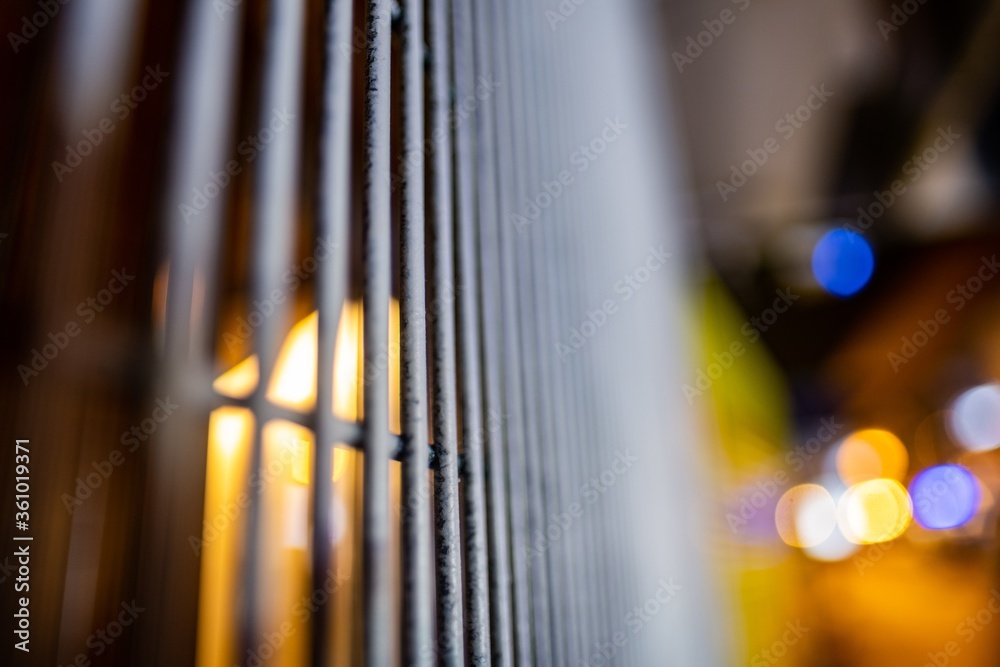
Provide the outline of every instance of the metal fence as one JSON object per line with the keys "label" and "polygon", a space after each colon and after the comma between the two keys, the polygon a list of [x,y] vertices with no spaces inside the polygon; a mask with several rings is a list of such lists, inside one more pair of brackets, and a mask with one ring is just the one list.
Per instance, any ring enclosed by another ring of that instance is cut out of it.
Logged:
{"label": "metal fence", "polygon": [[[652,635],[615,643],[633,608],[674,575],[693,586],[700,576],[685,544],[664,547],[683,521],[688,464],[666,441],[691,437],[663,375],[681,352],[668,313],[676,313],[677,267],[643,280],[645,306],[616,293],[618,281],[665,241],[679,213],[657,193],[674,175],[655,160],[670,137],[630,66],[651,55],[635,3],[562,3],[557,11],[526,0],[271,0],[218,0],[170,5],[132,3],[68,7],[63,33],[46,33],[31,61],[40,81],[29,97],[47,110],[52,90],[121,85],[128,70],[99,72],[110,52],[166,64],[166,84],[73,180],[39,180],[31,169],[77,127],[50,110],[30,127],[48,140],[23,147],[22,185],[17,218],[54,234],[78,218],[94,233],[62,237],[47,259],[74,258],[41,287],[20,286],[17,298],[74,305],[73,265],[105,280],[104,264],[126,253],[142,277],[125,310],[105,316],[133,347],[118,349],[104,422],[139,413],[142,396],[181,398],[138,455],[143,471],[104,486],[83,513],[48,511],[53,556],[42,566],[55,583],[39,594],[39,618],[62,629],[35,657],[70,661],[106,611],[133,595],[143,610],[133,630],[105,655],[114,664],[268,664],[272,664],[533,665],[600,664],[610,649],[631,664],[661,664]],[[304,502],[277,516],[274,488],[257,488],[272,460],[270,427],[288,423],[308,446],[293,462]],[[101,367],[81,346],[44,381],[63,384],[80,414],[98,409],[83,396]],[[299,617],[279,652],[272,637],[284,627],[274,601],[325,590],[342,566],[350,571],[345,585]],[[107,450],[104,433],[92,432],[44,483],[51,498],[70,488],[90,454]],[[25,394],[19,425],[39,430],[52,403],[50,383]],[[216,459],[220,421],[235,410],[242,416],[238,458]],[[295,531],[305,534],[294,561],[276,561],[275,525]],[[337,381],[345,328],[357,334],[353,385]],[[709,644],[671,620],[678,661]],[[291,364],[304,400],[292,406],[271,391]],[[289,363],[284,354],[299,325],[316,327],[306,354]],[[101,235],[127,234],[113,252],[91,257]],[[240,392],[221,387],[223,377],[252,368]],[[54,443],[75,427],[49,420]],[[106,526],[104,540],[79,541],[95,525]],[[96,46],[95,24],[109,34],[106,52]],[[52,307],[36,329],[65,316]],[[348,412],[330,408],[356,399]],[[344,459],[350,472],[334,481]],[[63,71],[83,72],[75,84]],[[52,208],[32,208],[50,196]]]}

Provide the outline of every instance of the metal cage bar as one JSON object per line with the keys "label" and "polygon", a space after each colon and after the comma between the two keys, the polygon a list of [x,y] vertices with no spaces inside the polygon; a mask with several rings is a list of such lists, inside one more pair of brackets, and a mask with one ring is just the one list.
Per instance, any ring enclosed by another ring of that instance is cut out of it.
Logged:
{"label": "metal cage bar", "polygon": [[[350,657],[367,665],[557,665],[587,662],[594,642],[606,639],[642,591],[627,565],[636,560],[636,529],[622,520],[630,506],[620,493],[594,505],[553,539],[554,521],[580,502],[580,485],[606,468],[615,452],[620,416],[607,396],[625,396],[625,387],[598,389],[613,379],[614,355],[599,344],[568,360],[555,353],[557,343],[606,287],[591,269],[614,234],[601,219],[599,190],[569,189],[528,222],[521,215],[523,202],[532,200],[592,130],[574,110],[595,103],[579,61],[588,48],[586,31],[549,33],[528,0],[364,0],[325,0],[320,87],[318,197],[301,205],[315,206],[316,234],[334,249],[315,274],[317,329],[315,408],[301,411],[273,404],[265,394],[288,323],[281,308],[258,326],[253,342],[260,366],[256,389],[244,399],[203,391],[206,411],[225,404],[250,408],[256,418],[250,470],[263,464],[263,427],[277,418],[314,429],[308,581],[318,591],[333,567],[334,444],[356,447],[362,464],[361,541],[360,624]],[[261,157],[253,181],[250,297],[266,300],[293,258],[301,216],[299,177],[309,173],[302,145],[311,120],[304,112],[303,128],[289,128]],[[391,397],[388,372],[364,373],[362,418],[356,423],[334,415],[334,364],[341,311],[356,280],[362,284],[363,369],[381,368],[379,357],[389,348],[390,309],[398,267],[400,396]],[[272,0],[266,29],[260,116],[287,106],[295,116],[309,92],[304,0]],[[220,204],[209,225],[196,229],[174,226],[173,251],[183,278],[172,277],[169,349],[174,359],[208,343],[211,331],[197,329],[194,344],[178,334],[190,330],[192,275],[217,257],[223,211]],[[251,495],[245,544],[243,616],[238,622],[240,656],[259,645],[261,626],[261,500]],[[237,21],[226,19],[227,29],[201,30],[196,53],[213,52],[220,65],[203,73],[184,70],[194,83],[184,98],[204,96],[236,58]],[[333,605],[317,605],[309,620],[308,662],[316,667],[334,662]],[[184,142],[179,166],[202,171],[218,166],[221,143],[209,155]],[[394,530],[390,463],[400,461],[399,571],[393,571]],[[194,105],[185,112],[222,121],[233,111]],[[400,436],[390,432],[390,404],[399,398]],[[225,49],[209,49],[205,39],[225,32]],[[196,357],[193,367],[209,366],[210,360]],[[188,187],[175,165],[180,190]],[[478,84],[495,82],[483,95]],[[360,239],[360,258],[351,252]]]}

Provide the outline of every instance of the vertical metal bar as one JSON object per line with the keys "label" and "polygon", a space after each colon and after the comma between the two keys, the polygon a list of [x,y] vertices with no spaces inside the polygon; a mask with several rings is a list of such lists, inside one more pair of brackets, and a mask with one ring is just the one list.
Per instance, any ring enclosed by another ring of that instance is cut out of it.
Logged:
{"label": "vertical metal bar", "polygon": [[[549,537],[547,517],[561,513],[559,480],[551,449],[555,431],[553,419],[553,397],[550,386],[545,350],[541,349],[540,321],[544,320],[545,303],[541,278],[536,279],[539,248],[533,247],[529,226],[523,223],[518,235],[521,319],[523,348],[522,371],[525,375],[525,408],[529,448],[528,478],[535,490],[531,524],[532,534],[542,546],[537,564],[532,565],[533,580],[537,579],[540,585],[533,588],[536,612],[535,626],[544,625],[549,634],[535,633],[547,645],[547,658],[555,664],[566,663],[565,640],[560,620],[569,611],[564,601],[560,541]],[[537,196],[534,191],[541,179],[538,172],[537,139],[534,135],[537,123],[535,100],[532,91],[530,70],[538,65],[529,62],[526,50],[532,47],[523,20],[523,6],[509,5],[510,32],[519,39],[512,51],[512,90],[517,92],[514,102],[516,125],[522,129],[515,145],[519,147],[520,162],[518,168],[520,191],[515,201],[526,201]],[[545,224],[549,216],[535,217],[534,225]]]}
{"label": "vertical metal bar", "polygon": [[[570,387],[564,380],[565,367],[556,351],[556,343],[560,335],[560,314],[564,310],[568,291],[563,284],[565,270],[556,236],[566,213],[567,201],[557,192],[549,209],[549,219],[530,231],[539,250],[536,266],[542,277],[542,294],[545,300],[539,346],[550,369],[550,384],[553,397],[554,436],[547,450],[551,452],[549,460],[560,480],[560,511],[574,519],[559,541],[559,551],[562,556],[565,612],[561,620],[565,628],[567,657],[570,664],[576,664],[584,649],[580,623],[586,611],[585,582],[581,576],[582,544],[582,529],[571,508],[579,506],[582,513],[581,498],[574,492],[580,487],[580,478],[575,470],[577,457],[573,447],[576,443]],[[558,179],[561,168],[558,141],[561,115],[557,111],[553,93],[557,85],[551,53],[553,36],[540,34],[541,23],[529,19],[528,24],[535,36],[534,43],[534,88],[539,121],[536,131],[536,140],[541,153],[539,162],[545,182]]]}
{"label": "vertical metal bar", "polygon": [[477,334],[479,290],[476,269],[475,148],[473,137],[474,119],[466,116],[471,112],[465,106],[469,99],[475,101],[473,51],[471,40],[471,8],[468,0],[452,0],[453,75],[455,95],[453,100],[455,173],[455,250],[458,291],[457,308],[457,343],[462,426],[464,501],[464,524],[467,648],[470,665],[490,665],[489,587],[482,435],[482,400],[480,362],[480,340]]}
{"label": "vertical metal bar", "polygon": [[[502,390],[501,327],[501,300],[498,216],[495,120],[492,99],[480,99],[477,104],[476,129],[478,161],[479,271],[480,324],[483,347],[483,383],[485,422],[487,516],[489,539],[490,615],[492,642],[492,662],[499,667],[509,667],[514,664],[514,646],[511,610],[510,524],[507,509],[507,465],[502,426],[508,419],[504,414],[504,399]],[[477,0],[473,10],[476,79],[493,87],[502,86],[504,82],[496,81],[489,25],[489,8],[484,0]]]}
{"label": "vertical metal bar", "polygon": [[[562,664],[561,639],[558,627],[552,621],[552,585],[553,553],[546,545],[546,511],[553,499],[554,490],[549,485],[548,472],[543,464],[540,451],[544,441],[544,418],[548,411],[546,392],[537,375],[536,334],[533,326],[537,315],[528,241],[523,229],[518,235],[515,252],[519,293],[521,352],[520,362],[523,379],[526,443],[531,535],[536,537],[536,549],[530,562],[532,577],[532,594],[535,618],[536,660],[543,664]],[[522,27],[518,21],[518,7],[507,5],[508,36],[512,39],[508,53],[510,58],[512,126],[524,129],[531,122],[527,116],[529,104],[524,100],[523,53],[524,45]],[[532,166],[526,132],[513,132],[516,161],[515,202],[525,201],[530,186]]]}
{"label": "vertical metal bar", "polygon": [[[261,154],[257,173],[251,287],[254,298],[262,302],[270,299],[272,292],[281,288],[281,277],[291,262],[295,226],[298,216],[299,133],[303,61],[304,0],[271,3],[264,69],[263,100],[261,107],[261,125],[268,125],[276,113],[286,114],[288,126],[279,131],[272,128],[273,140]],[[266,396],[286,321],[284,307],[276,305],[274,316],[264,318],[255,335],[255,346],[259,361],[259,384],[251,400],[251,407],[256,418],[256,435],[252,446],[250,471],[262,473],[262,430],[271,409]],[[241,655],[253,650],[259,642],[259,604],[260,499],[259,494],[250,494],[245,571],[245,597]]]}
{"label": "vertical metal bar", "polygon": [[[203,187],[205,175],[225,162],[230,142],[226,129],[231,122],[235,87],[232,72],[237,69],[242,10],[237,6],[227,21],[219,21],[210,3],[193,3],[186,10],[183,32],[185,47],[180,53],[176,123],[171,130],[175,149],[163,203],[169,246],[170,269],[163,368],[169,396],[183,395],[193,377],[208,380],[204,370],[211,367],[207,346],[218,286],[216,281],[205,281],[204,307],[196,313],[193,299],[197,272],[206,275],[215,262],[225,210],[224,198],[213,198],[196,218],[187,219],[178,207],[195,187]],[[200,534],[203,515],[205,452],[204,413],[184,410],[163,426],[159,446],[149,448],[150,491],[149,508],[144,524],[152,527],[144,544],[140,600],[148,601],[149,613],[142,625],[143,640],[138,643],[144,665],[192,664],[196,656],[199,561],[187,551],[187,536]]]}
{"label": "vertical metal bar", "polygon": [[[578,188],[564,192],[565,212],[554,231],[554,252],[559,256],[560,270],[557,277],[562,279],[563,295],[557,329],[557,341],[577,323],[574,319],[581,308],[578,297],[582,277],[577,275],[573,252],[577,250],[573,242],[581,217],[578,208]],[[596,542],[593,518],[593,507],[588,504],[585,508],[574,549],[579,556],[578,576],[580,576],[578,605],[582,612],[580,627],[583,656],[588,659],[590,643],[599,639],[598,612],[600,600],[596,593],[599,572],[596,568],[594,549]],[[557,356],[569,390],[569,438],[573,446],[567,455],[572,464],[572,476],[581,486],[587,478],[587,451],[592,433],[585,427],[588,411],[584,402],[585,388],[578,360],[567,352],[558,351]],[[572,45],[562,32],[557,34],[552,50],[553,63],[549,72],[553,105],[552,114],[557,118],[571,118],[574,107],[571,90],[567,81],[571,73],[565,63],[573,59]],[[556,155],[564,160],[573,150],[569,123],[554,123],[553,133],[558,136]],[[565,166],[559,163],[556,168]]]}
{"label": "vertical metal bar", "polygon": [[[573,190],[569,199],[572,208],[573,226],[565,238],[569,248],[567,253],[572,297],[571,322],[590,305],[587,300],[595,291],[592,271],[587,271],[584,259],[595,232],[592,208],[595,193],[581,184]],[[584,519],[589,541],[586,551],[590,555],[589,580],[593,599],[590,641],[599,641],[620,626],[613,625],[611,603],[613,585],[607,557],[607,538],[604,528],[605,509],[601,499],[598,505],[591,506]],[[587,347],[565,361],[573,371],[580,409],[583,416],[583,435],[580,451],[584,477],[598,476],[601,470],[602,442],[596,427],[603,407],[594,400],[594,378],[590,371],[594,350]],[[586,39],[581,34],[585,27],[578,24],[570,31],[560,31],[567,43],[563,58],[568,65],[558,78],[570,87],[566,95],[568,108],[576,110],[585,108],[589,101],[584,101],[578,93],[579,87],[571,85],[584,79],[587,72],[581,73],[580,63],[586,51]],[[587,139],[592,129],[586,125],[581,113],[568,114],[567,146],[572,147]]]}
{"label": "vertical metal bar", "polygon": [[441,665],[463,665],[462,588],[458,492],[457,412],[455,366],[455,338],[453,302],[453,282],[452,147],[449,123],[450,95],[450,56],[447,0],[432,0],[429,26],[431,55],[430,134],[434,152],[429,176],[431,188],[432,276],[435,297],[433,304],[433,425],[435,461],[435,511],[437,588],[438,654]]}
{"label": "vertical metal bar", "polygon": [[530,490],[527,480],[527,466],[524,398],[520,366],[521,352],[515,249],[515,231],[508,214],[513,214],[515,193],[515,165],[513,151],[512,82],[510,74],[508,28],[502,0],[480,0],[489,6],[489,18],[496,31],[493,53],[493,65],[504,88],[494,99],[497,123],[496,132],[498,201],[497,205],[500,258],[502,347],[505,424],[508,461],[508,476],[506,482],[508,491],[511,543],[511,569],[513,581],[514,635],[515,665],[548,664],[549,658],[546,642],[544,657],[535,658],[536,632],[547,633],[547,627],[534,622],[532,573],[529,566]]}
{"label": "vertical metal bar", "polygon": [[[545,237],[547,228],[554,224],[558,201],[551,201],[534,223],[525,227],[522,234],[534,300],[532,338],[538,361],[533,365],[539,384],[539,462],[546,485],[545,499],[548,507],[545,531],[555,524],[560,533],[548,542],[550,597],[554,655],[555,664],[573,663],[577,642],[574,632],[576,609],[574,590],[571,584],[572,568],[568,547],[572,525],[564,526],[556,517],[569,516],[569,506],[563,462],[560,450],[565,428],[561,407],[562,395],[554,373],[550,328],[552,276],[547,274],[546,266],[552,267],[551,258],[546,257]],[[520,50],[524,96],[527,196],[536,199],[543,182],[549,177],[546,145],[549,138],[544,127],[547,111],[539,86],[540,75],[545,69],[536,22],[527,2],[521,2],[519,6],[521,44]]]}
{"label": "vertical metal bar", "polygon": [[[365,277],[363,318],[364,368],[376,367],[379,353],[388,348],[390,281],[390,236],[391,232],[390,181],[390,45],[391,16],[389,0],[369,0],[367,4],[367,49],[364,126],[364,190],[363,209]],[[390,451],[388,377],[379,372],[366,384],[363,401],[365,423],[363,489],[364,646],[365,664],[374,667],[390,664],[391,644],[385,637],[385,627],[392,615],[392,577],[389,566],[389,510],[388,467]]]}
{"label": "vertical metal bar", "polygon": [[[329,0],[327,7],[325,70],[317,226],[319,238],[327,242],[333,255],[318,265],[317,282],[318,328],[315,459],[313,467],[313,518],[311,590],[320,590],[331,567],[331,504],[333,500],[333,443],[342,440],[339,423],[332,414],[333,394],[332,371],[334,361],[336,337],[342,304],[346,296],[348,277],[348,249],[350,170],[351,51],[336,46],[349,43],[353,21],[353,2],[349,0]],[[328,629],[333,603],[317,605],[312,617],[311,663],[314,667],[329,664],[331,653]]]}
{"label": "vertical metal bar", "polygon": [[407,167],[401,185],[401,366],[402,492],[403,504],[401,518],[403,605],[403,664],[408,667],[433,664],[432,586],[429,578],[430,562],[428,483],[428,452],[426,339],[424,173],[424,83],[423,0],[405,0],[402,16],[402,161]]}
{"label": "vertical metal bar", "polygon": [[[363,184],[362,207],[364,281],[363,298],[363,368],[377,367],[379,353],[388,347],[388,315],[391,284],[390,249],[391,219],[390,196],[390,88],[391,10],[389,0],[369,0],[366,4],[365,29],[366,64],[363,127]],[[367,379],[363,399],[364,427],[363,450],[363,490],[361,520],[363,572],[362,628],[364,665],[388,665],[393,647],[385,636],[388,619],[392,618],[392,574],[389,567],[389,504],[388,469],[391,441],[389,434],[389,386],[386,374],[379,373]]]}

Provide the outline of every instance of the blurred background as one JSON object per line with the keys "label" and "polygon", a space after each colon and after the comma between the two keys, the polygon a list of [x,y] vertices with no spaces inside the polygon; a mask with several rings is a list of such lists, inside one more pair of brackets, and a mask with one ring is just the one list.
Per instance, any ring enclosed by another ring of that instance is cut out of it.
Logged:
{"label": "blurred background", "polygon": [[[999,81],[994,66],[1000,46],[1000,7],[997,3],[736,1],[730,2],[668,2],[663,69],[670,72],[681,122],[694,230],[704,260],[694,277],[699,364],[690,382],[694,404],[714,436],[712,473],[719,490],[715,555],[742,628],[734,658],[739,664],[859,665],[995,665],[998,659],[997,589],[997,446],[1000,442],[1000,323],[996,280]],[[734,341],[747,350],[727,367],[725,357]],[[800,640],[787,633],[789,621],[809,628]]]}
{"label": "blurred background", "polygon": [[[32,439],[32,655],[4,646],[8,664],[304,664],[775,665],[821,667],[1000,665],[1000,69],[1000,1],[814,0],[265,1],[17,0],[3,5],[0,267],[3,469],[3,617],[15,614],[15,437]],[[475,606],[452,610],[467,635],[447,654],[442,579],[422,598],[408,584],[440,576],[441,517],[453,517],[464,553],[452,575],[468,596],[476,572],[489,577],[491,626],[477,626]],[[366,56],[378,34],[387,34],[393,97],[384,136],[368,126]],[[364,450],[385,454],[386,541],[369,549]],[[390,161],[384,226],[371,233],[365,162],[371,136],[382,136]],[[403,270],[405,183],[418,183],[419,271]],[[438,251],[442,229],[475,240],[473,299],[465,301],[464,249]],[[414,505],[406,485],[409,447],[430,446],[432,458],[414,477],[430,487]],[[461,508],[442,509],[441,457],[452,452]],[[403,327],[417,292],[428,331],[414,348]],[[582,529],[543,536],[575,500],[583,503]],[[434,100],[445,100],[450,144],[432,145]],[[387,396],[381,431],[368,423],[370,382]],[[370,610],[372,573],[385,571],[388,607]],[[379,350],[365,352],[365,323],[387,329]],[[413,162],[410,105],[426,112]],[[475,480],[494,495],[476,525]],[[407,373],[401,348],[424,360],[424,376]],[[407,533],[408,505],[426,513],[427,524]],[[613,463],[627,450],[642,463],[620,474]],[[471,339],[437,347],[461,332],[472,307]],[[372,265],[384,268],[385,290],[373,292]],[[456,63],[435,79],[442,47]],[[468,358],[480,359],[483,380],[466,375]],[[268,311],[269,275],[283,298]],[[408,396],[424,420],[406,421]],[[484,632],[488,656],[477,655],[476,632]],[[482,478],[464,462],[482,456]],[[677,599],[656,597],[677,582]],[[541,561],[517,549],[535,544]]]}

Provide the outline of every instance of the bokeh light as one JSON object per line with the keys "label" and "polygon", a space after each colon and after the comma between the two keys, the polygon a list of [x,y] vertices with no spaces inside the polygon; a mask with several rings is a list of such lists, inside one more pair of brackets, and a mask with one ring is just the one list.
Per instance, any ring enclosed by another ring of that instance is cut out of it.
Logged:
{"label": "bokeh light", "polygon": [[929,529],[943,529],[954,528],[965,524],[973,517],[979,505],[981,495],[980,486],[974,475],[967,469],[958,465],[949,464],[937,466],[924,470],[914,478],[910,485],[910,493],[913,502],[914,516],[920,525]]}
{"label": "bokeh light", "polygon": [[865,429],[854,432],[844,439],[837,450],[836,461],[837,473],[846,485],[852,485],[869,480],[880,478],[902,480],[906,473],[909,460],[905,445],[892,433],[883,429]]}
{"label": "bokeh light", "polygon": [[824,487],[814,484],[802,484],[791,488],[782,495],[775,510],[775,525],[782,540],[788,545],[801,548],[815,546],[825,541],[833,531],[837,522],[837,507],[831,495]]}
{"label": "bokeh light", "polygon": [[898,481],[890,479],[875,479],[851,486],[841,499],[838,510],[838,524],[847,540],[860,544],[871,544],[889,541],[901,535],[909,524],[912,517],[912,509],[907,491]]}
{"label": "bokeh light", "polygon": [[973,388],[960,395],[953,403],[950,415],[949,425],[952,436],[959,445],[971,451],[984,451],[994,449],[1000,446],[1000,384],[990,383]]}
{"label": "bokeh light", "polygon": [[812,261],[813,274],[820,285],[827,291],[838,296],[851,296],[863,288],[871,278],[874,268],[874,254],[868,242],[859,234],[843,229],[836,229],[825,234],[817,243],[813,250]]}

